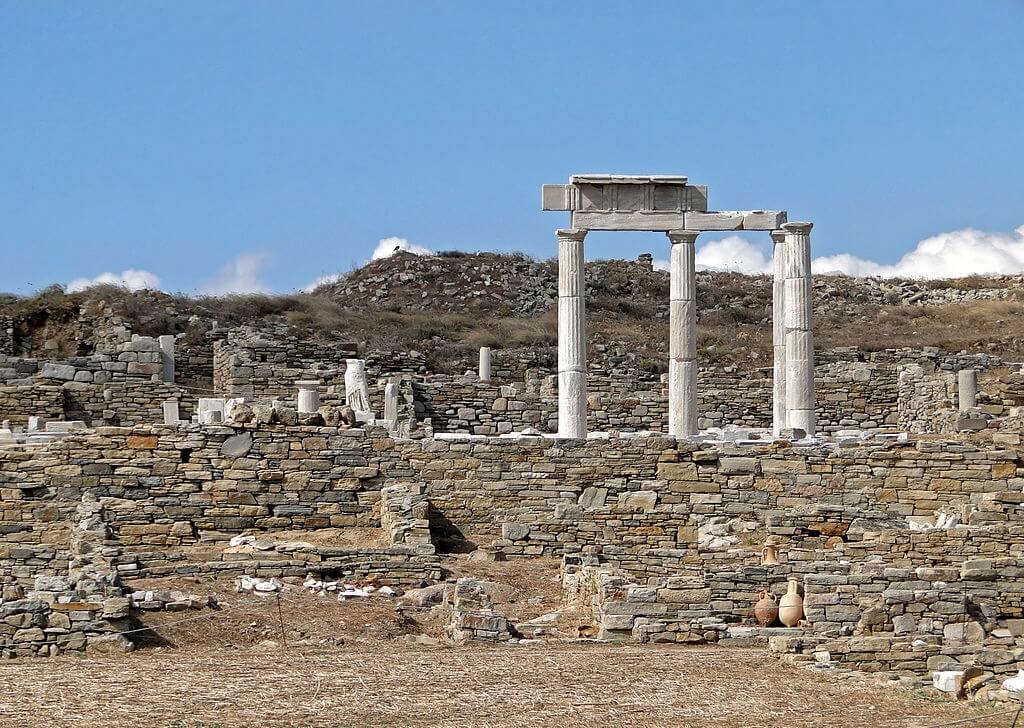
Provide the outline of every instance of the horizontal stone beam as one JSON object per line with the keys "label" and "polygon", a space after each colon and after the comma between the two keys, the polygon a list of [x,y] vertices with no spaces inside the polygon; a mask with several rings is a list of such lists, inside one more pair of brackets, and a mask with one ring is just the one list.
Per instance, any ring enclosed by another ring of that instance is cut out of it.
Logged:
{"label": "horizontal stone beam", "polygon": [[[702,211],[707,209],[708,191],[705,185],[690,185],[672,180],[655,182],[583,182],[576,184],[542,186],[542,209],[553,211],[617,212],[671,212]],[[616,227],[607,229],[629,229]]]}
{"label": "horizontal stone beam", "polygon": [[787,221],[787,213],[783,211],[773,211],[755,210],[753,211],[719,211],[715,212],[689,211],[685,213],[685,229],[700,231],[770,231],[778,229]]}

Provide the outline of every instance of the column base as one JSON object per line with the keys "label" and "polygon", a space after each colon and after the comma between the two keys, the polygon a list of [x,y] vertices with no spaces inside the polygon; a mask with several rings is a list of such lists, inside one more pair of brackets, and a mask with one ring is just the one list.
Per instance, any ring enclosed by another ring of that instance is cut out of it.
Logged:
{"label": "column base", "polygon": [[787,428],[800,429],[806,432],[807,436],[813,436],[816,432],[816,418],[815,411],[810,409],[801,409],[797,410],[789,410],[787,413]]}

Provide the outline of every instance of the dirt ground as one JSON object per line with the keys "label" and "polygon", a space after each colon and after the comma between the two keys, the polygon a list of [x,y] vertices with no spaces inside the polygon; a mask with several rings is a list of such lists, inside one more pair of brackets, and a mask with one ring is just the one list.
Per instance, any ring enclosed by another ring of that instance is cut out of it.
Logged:
{"label": "dirt ground", "polygon": [[0,725],[33,728],[145,726],[155,728],[281,728],[353,726],[694,726],[705,728],[735,728],[748,726],[858,728],[879,726],[924,727],[971,717],[982,718],[965,726],[1009,726],[1012,717],[992,714],[996,709],[925,698],[901,689],[871,687],[848,678],[820,675],[778,663],[760,650],[581,644],[540,644],[463,648],[426,648],[384,644],[327,650],[190,648],[147,650],[128,655],[84,659],[60,658],[0,663]]}

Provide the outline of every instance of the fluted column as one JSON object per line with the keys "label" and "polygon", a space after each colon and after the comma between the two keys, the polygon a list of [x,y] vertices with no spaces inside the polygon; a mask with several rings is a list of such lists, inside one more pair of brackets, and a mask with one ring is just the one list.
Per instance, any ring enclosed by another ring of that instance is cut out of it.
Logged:
{"label": "fluted column", "polygon": [[698,431],[696,336],[696,300],[695,243],[699,232],[687,230],[673,230],[667,232],[671,245],[670,268],[670,339],[669,386],[669,434],[678,438],[694,436]]}
{"label": "fluted column", "polygon": [[558,395],[559,399],[558,422],[558,436],[568,438],[585,438],[587,434],[586,329],[584,262],[584,240],[587,230],[563,229],[557,231],[559,250],[558,348]]}
{"label": "fluted column", "polygon": [[773,288],[772,311],[773,335],[773,431],[776,436],[787,426],[786,369],[786,352],[785,299],[785,231],[777,230],[770,233],[773,243]]}
{"label": "fluted column", "polygon": [[784,296],[786,339],[786,375],[787,427],[803,429],[809,436],[815,433],[815,396],[814,373],[813,306],[810,245],[810,231],[813,224],[806,222],[792,222],[781,225],[785,235],[785,269]]}

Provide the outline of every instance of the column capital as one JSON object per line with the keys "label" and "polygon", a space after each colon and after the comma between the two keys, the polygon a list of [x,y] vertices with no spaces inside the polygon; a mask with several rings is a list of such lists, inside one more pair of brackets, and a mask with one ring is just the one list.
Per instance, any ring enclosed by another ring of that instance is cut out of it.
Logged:
{"label": "column capital", "polygon": [[784,232],[789,233],[806,234],[810,232],[814,224],[810,222],[801,222],[796,221],[784,223],[781,227]]}
{"label": "column capital", "polygon": [[666,231],[666,234],[670,241],[673,245],[682,243],[691,244],[695,243],[700,231],[680,229]]}
{"label": "column capital", "polygon": [[588,233],[588,230],[582,229],[556,229],[556,235],[559,240],[563,239],[582,242]]}
{"label": "column capital", "polygon": [[779,229],[770,231],[770,235],[773,242],[776,245],[784,243],[786,234],[785,230]]}

